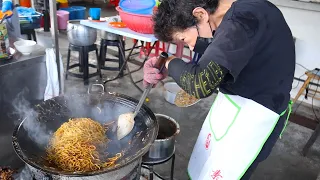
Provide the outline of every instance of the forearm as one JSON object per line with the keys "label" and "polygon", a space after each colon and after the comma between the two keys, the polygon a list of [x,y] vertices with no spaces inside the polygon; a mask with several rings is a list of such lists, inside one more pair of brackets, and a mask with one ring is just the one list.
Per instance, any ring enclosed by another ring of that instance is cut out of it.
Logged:
{"label": "forearm", "polygon": [[205,98],[211,95],[214,91],[219,85],[222,81],[224,77],[227,73],[226,69],[220,66],[213,61],[203,61],[197,65],[185,63],[180,59],[176,58],[167,63],[168,71],[169,69],[169,74],[179,85],[183,89],[189,94],[193,95],[197,98]]}

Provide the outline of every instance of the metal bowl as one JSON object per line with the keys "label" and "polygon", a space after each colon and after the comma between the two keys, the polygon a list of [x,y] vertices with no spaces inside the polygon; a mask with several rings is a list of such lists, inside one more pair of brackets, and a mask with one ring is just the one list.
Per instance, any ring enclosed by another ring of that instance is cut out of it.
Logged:
{"label": "metal bowl", "polygon": [[113,41],[118,40],[119,40],[119,35],[112,33],[104,31],[101,31],[101,38],[104,39]]}
{"label": "metal bowl", "polygon": [[161,161],[170,158],[173,154],[175,150],[175,140],[176,136],[180,133],[180,127],[178,123],[172,118],[166,115],[160,114],[155,114],[159,127],[157,138],[155,141],[151,146],[147,154],[143,156],[143,160],[144,162],[153,161],[153,162],[158,160]]}
{"label": "metal bowl", "polygon": [[[180,90],[182,90],[180,86],[175,82],[168,82],[164,84],[163,93],[163,95],[166,101],[174,105],[175,105],[175,100],[177,95]],[[200,101],[202,100],[200,99],[191,104],[189,104],[183,107],[188,107],[192,106],[196,104]]]}
{"label": "metal bowl", "polygon": [[68,21],[67,32],[69,42],[74,45],[81,46],[89,46],[95,43],[97,39],[97,30],[93,28],[88,27],[80,24],[80,20],[70,20],[72,21]]}

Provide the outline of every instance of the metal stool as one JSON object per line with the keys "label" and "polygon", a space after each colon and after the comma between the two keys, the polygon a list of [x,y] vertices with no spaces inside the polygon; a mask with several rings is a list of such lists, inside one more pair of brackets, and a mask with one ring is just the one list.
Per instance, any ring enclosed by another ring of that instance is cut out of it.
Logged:
{"label": "metal stool", "polygon": [[157,173],[153,171],[153,166],[163,164],[171,160],[171,165],[170,180],[173,180],[174,176],[174,172],[175,154],[175,149],[173,153],[173,154],[167,158],[165,159],[154,159],[143,157],[142,160],[142,165],[141,167],[149,170],[149,180],[153,180],[153,175],[155,175],[159,178],[163,180],[167,180],[166,179]]}
{"label": "metal stool", "polygon": [[[120,69],[124,63],[125,59],[123,59],[123,58],[120,51],[120,44],[119,40],[113,40],[101,39],[100,52],[100,58],[99,56],[100,65],[101,69],[113,71],[120,71]],[[107,51],[107,47],[109,46],[113,46],[118,47],[118,59],[112,59],[106,58]],[[118,62],[118,67],[106,67],[105,64],[106,61],[113,62]],[[120,72],[120,76],[123,76],[123,72],[124,71]],[[124,45],[124,40],[123,43]],[[123,48],[124,50],[124,47]]]}
{"label": "metal stool", "polygon": [[36,34],[34,29],[21,29],[21,34],[23,35],[27,35],[28,40],[33,40],[37,42]]}
{"label": "metal stool", "polygon": [[[65,77],[67,80],[68,75],[79,78],[83,78],[86,84],[86,81],[91,77],[99,75],[101,79],[101,77],[102,77],[100,68],[98,50],[96,44],[95,44],[88,46],[78,46],[71,44],[69,44],[67,60],[66,74]],[[71,51],[78,51],[79,53],[79,63],[78,63],[71,65],[70,66],[70,61]],[[97,65],[89,64],[89,55],[88,57],[90,51],[96,51]],[[71,69],[76,67],[79,67],[79,72],[83,72],[83,74],[78,74],[70,72],[68,71]],[[89,67],[97,68],[97,72],[90,74],[89,73]]]}

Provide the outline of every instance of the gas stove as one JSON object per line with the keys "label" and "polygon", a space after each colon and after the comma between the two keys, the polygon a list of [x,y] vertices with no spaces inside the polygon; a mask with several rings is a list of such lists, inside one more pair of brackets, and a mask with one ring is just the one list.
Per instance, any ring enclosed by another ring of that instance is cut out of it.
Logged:
{"label": "gas stove", "polygon": [[18,176],[17,180],[140,180],[140,168],[140,164],[137,162],[127,166],[126,167],[121,169],[121,171],[108,172],[108,173],[91,176],[71,177],[64,176],[60,175],[49,174],[35,168],[29,165],[27,165],[23,168]]}

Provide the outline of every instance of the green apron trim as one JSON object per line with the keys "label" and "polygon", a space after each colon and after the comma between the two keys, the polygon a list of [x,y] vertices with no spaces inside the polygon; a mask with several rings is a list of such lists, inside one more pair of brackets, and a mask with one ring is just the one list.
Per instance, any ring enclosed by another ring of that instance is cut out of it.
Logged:
{"label": "green apron trim", "polygon": [[[266,136],[263,142],[253,158],[241,174],[237,179],[240,180],[242,177],[246,172],[252,164],[254,162],[261,151],[265,143],[270,136],[279,120],[281,116],[282,116],[286,113],[287,109],[289,109],[289,114],[288,112],[287,120],[288,121],[290,115],[292,111],[292,101],[290,100],[288,104],[288,108],[280,114],[277,121],[274,123],[273,127],[268,134],[268,136]],[[285,128],[285,127],[284,127],[282,131],[283,132]],[[286,127],[287,122],[286,123],[285,125]],[[280,135],[281,137],[281,134]]]}
{"label": "green apron trim", "polygon": [[190,175],[189,171],[187,171],[187,174],[189,178],[189,180],[193,180],[192,179]]}
{"label": "green apron trim", "polygon": [[[241,109],[241,107],[234,102],[228,95],[224,94],[224,95],[232,104],[233,105],[238,109],[236,114],[233,119],[231,123],[228,127],[225,133],[219,138],[217,138],[214,132],[211,124],[209,120],[210,128],[216,141],[219,141],[223,139],[227,134],[230,129],[233,125],[238,116]],[[210,111],[209,114],[209,118],[211,117],[212,109],[214,106],[216,101],[215,99],[213,106],[212,106]]]}
{"label": "green apron trim", "polygon": [[[286,128],[291,114],[292,112],[292,107],[293,101],[291,100],[289,101],[288,110],[288,114],[286,119],[285,124],[282,131],[281,132],[279,137],[280,137],[281,140],[282,136],[282,135]],[[280,115],[280,116],[284,115],[286,111],[283,111],[285,112]]]}

